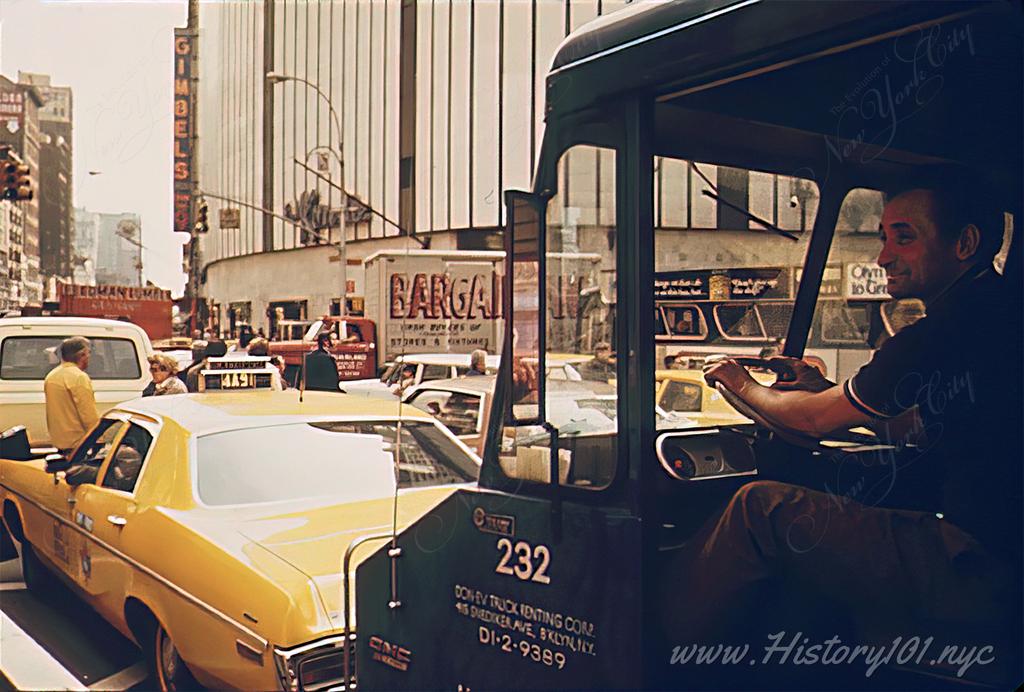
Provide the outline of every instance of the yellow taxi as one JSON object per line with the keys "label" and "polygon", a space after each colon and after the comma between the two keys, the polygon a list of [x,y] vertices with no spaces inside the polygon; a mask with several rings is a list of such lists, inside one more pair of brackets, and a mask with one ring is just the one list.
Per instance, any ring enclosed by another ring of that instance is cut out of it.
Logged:
{"label": "yellow taxi", "polygon": [[[221,370],[208,373],[222,388],[198,394],[153,397],[123,402],[107,413],[68,460],[55,456],[24,460],[0,459],[0,498],[4,527],[20,544],[25,584],[44,593],[58,576],[115,627],[140,645],[161,689],[218,688],[313,690],[344,686],[354,681],[350,646],[354,639],[354,587],[345,576],[385,541],[478,474],[479,458],[430,416],[408,405],[330,393],[256,390],[256,378]],[[228,381],[251,388],[240,392],[226,391]]]}
{"label": "yellow taxi", "polygon": [[[656,370],[656,402],[661,414],[678,419],[691,420],[694,427],[707,427],[742,424],[752,422],[733,408],[716,389],[706,384],[701,368]],[[768,386],[775,381],[775,376],[769,373],[752,371],[752,375],[759,382]]]}

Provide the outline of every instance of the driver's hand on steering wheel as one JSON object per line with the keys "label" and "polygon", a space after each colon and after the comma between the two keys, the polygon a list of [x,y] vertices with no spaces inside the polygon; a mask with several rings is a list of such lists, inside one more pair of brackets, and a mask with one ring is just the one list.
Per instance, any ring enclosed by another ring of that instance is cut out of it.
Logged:
{"label": "driver's hand on steering wheel", "polygon": [[825,378],[819,368],[800,359],[782,356],[774,356],[767,359],[772,363],[777,363],[786,367],[789,372],[784,380],[781,376],[772,386],[773,389],[785,391],[799,391],[822,392],[837,385]]}
{"label": "driver's hand on steering wheel", "polygon": [[726,358],[705,366],[703,371],[706,383],[713,387],[719,382],[726,388],[738,395],[742,395],[743,388],[752,384],[756,386],[756,382],[744,366],[731,359]]}

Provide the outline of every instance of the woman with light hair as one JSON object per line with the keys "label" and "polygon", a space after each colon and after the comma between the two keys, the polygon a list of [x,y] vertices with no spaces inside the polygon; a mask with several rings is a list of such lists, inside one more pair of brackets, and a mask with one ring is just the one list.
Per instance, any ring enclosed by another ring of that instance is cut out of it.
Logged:
{"label": "woman with light hair", "polygon": [[[269,356],[269,343],[265,338],[257,337],[250,342],[247,351],[248,355],[254,357],[265,357]],[[271,391],[282,391],[285,387],[283,381],[282,374],[278,367],[275,364],[271,376]],[[274,365],[271,359],[271,364]]]}
{"label": "woman with light hair", "polygon": [[143,392],[143,396],[151,395],[156,396],[175,394],[184,394],[188,392],[187,387],[177,376],[177,361],[172,357],[164,353],[156,353],[148,357],[149,368],[153,381],[153,389],[150,393],[148,388]]}

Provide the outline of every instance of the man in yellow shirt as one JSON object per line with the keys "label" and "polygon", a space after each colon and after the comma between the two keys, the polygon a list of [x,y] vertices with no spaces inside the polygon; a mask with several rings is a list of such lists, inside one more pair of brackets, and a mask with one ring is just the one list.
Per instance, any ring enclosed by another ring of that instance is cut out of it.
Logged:
{"label": "man in yellow shirt", "polygon": [[99,419],[91,380],[85,371],[88,367],[90,358],[90,343],[83,337],[72,337],[63,341],[59,349],[62,363],[51,371],[44,380],[44,388],[47,424],[52,443],[65,455],[69,455]]}

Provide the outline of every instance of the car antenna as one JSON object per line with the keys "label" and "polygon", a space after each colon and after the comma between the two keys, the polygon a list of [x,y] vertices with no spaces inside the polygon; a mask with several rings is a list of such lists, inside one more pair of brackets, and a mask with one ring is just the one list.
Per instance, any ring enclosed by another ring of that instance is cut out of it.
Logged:
{"label": "car antenna", "polygon": [[304,345],[318,336],[324,324],[323,320],[316,320],[307,330],[302,337],[303,348],[302,351],[302,363],[299,394],[299,403],[303,403],[306,384],[307,362],[308,350]]}

